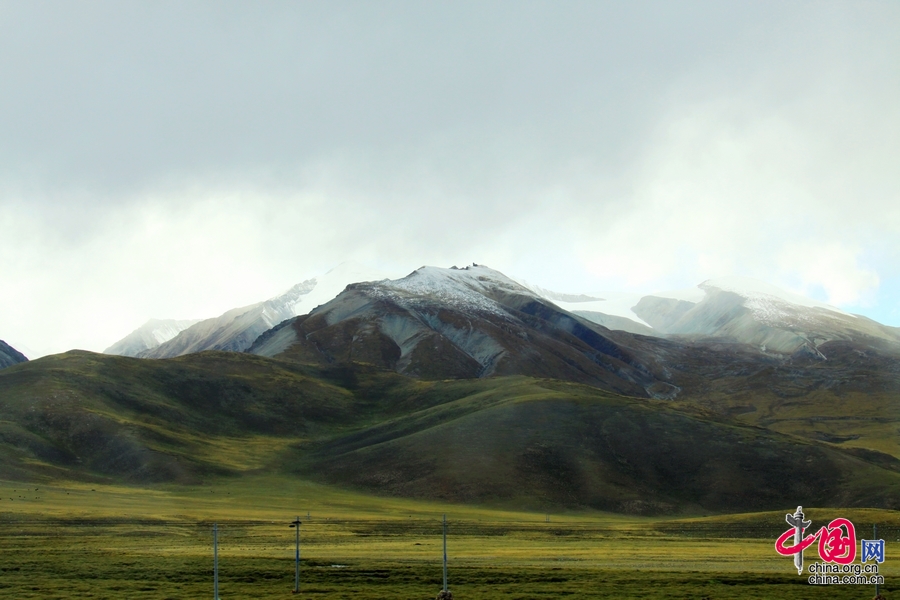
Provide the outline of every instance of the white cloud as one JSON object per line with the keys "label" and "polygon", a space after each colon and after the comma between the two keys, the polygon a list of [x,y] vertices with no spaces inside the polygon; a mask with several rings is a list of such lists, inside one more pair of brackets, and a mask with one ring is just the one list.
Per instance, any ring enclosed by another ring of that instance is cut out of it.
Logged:
{"label": "white cloud", "polygon": [[[900,160],[884,158],[886,152],[900,157],[900,142],[867,130],[855,131],[852,124],[829,126],[802,113],[819,108],[820,98],[814,93],[790,109],[761,104],[751,97],[712,99],[694,106],[683,107],[663,120],[634,176],[634,190],[601,212],[605,226],[583,234],[580,252],[587,269],[610,284],[640,289],[687,285],[718,275],[741,274],[779,283],[799,280],[808,292],[824,289],[828,301],[841,305],[854,304],[878,287],[879,277],[873,266],[861,263],[862,249],[881,243],[893,246],[897,232],[898,188],[894,174],[900,167]],[[835,140],[854,145],[851,161]],[[866,106],[851,105],[857,111]]]}
{"label": "white cloud", "polygon": [[150,317],[203,317],[261,299],[349,258],[393,271],[478,261],[549,288],[575,292],[625,288],[636,291],[692,286],[712,276],[749,275],[841,304],[871,301],[898,273],[900,221],[900,37],[900,11],[893,3],[827,5],[688,3],[649,12],[631,5],[585,2],[564,8],[535,2],[512,18],[505,3],[371,9],[357,4],[224,11],[203,2],[175,20],[165,6],[89,10],[73,6],[61,17],[18,5],[0,25],[0,47],[16,48],[0,68],[11,92],[0,97],[0,337],[47,353],[77,346],[100,350]]}

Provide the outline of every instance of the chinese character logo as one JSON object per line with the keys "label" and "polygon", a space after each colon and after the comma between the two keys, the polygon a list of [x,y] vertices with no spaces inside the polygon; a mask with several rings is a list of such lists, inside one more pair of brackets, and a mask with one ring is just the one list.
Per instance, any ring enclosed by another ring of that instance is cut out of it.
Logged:
{"label": "chinese character logo", "polygon": [[[786,521],[793,527],[782,534],[775,543],[776,551],[783,556],[794,555],[794,563],[798,570],[798,574],[802,574],[803,562],[802,551],[818,539],[818,552],[821,559],[825,562],[831,562],[843,565],[851,564],[856,556],[856,535],[854,525],[849,520],[842,518],[835,519],[815,532],[804,537],[803,532],[812,522],[803,520],[802,507],[798,507],[797,512],[792,515],[786,515]],[[785,542],[793,536],[793,544],[785,547]],[[883,544],[881,549],[883,557]]]}
{"label": "chinese character logo", "polygon": [[884,562],[885,558],[885,542],[883,539],[879,540],[863,540],[861,542],[861,562],[865,563],[870,560],[873,560],[879,564]]}

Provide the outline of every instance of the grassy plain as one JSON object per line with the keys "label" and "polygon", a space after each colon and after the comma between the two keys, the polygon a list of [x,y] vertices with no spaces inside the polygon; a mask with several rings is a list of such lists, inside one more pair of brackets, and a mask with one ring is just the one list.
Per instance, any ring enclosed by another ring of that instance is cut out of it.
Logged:
{"label": "grassy plain", "polygon": [[[785,528],[784,511],[687,519],[640,518],[595,512],[550,515],[369,496],[279,476],[247,476],[203,486],[142,488],[75,483],[49,485],[0,482],[0,598],[93,599],[144,598],[150,600],[212,597],[212,523],[219,523],[220,598],[272,598],[292,596],[294,538],[288,522],[299,515],[303,521],[301,591],[306,597],[378,599],[433,598],[441,588],[441,514],[448,514],[449,586],[457,599],[570,598],[873,598],[873,586],[811,586],[794,572],[790,560],[774,553],[773,541]],[[900,544],[900,512],[876,510],[808,509],[815,528],[840,515],[856,523],[860,538],[877,522],[880,536],[887,538],[887,560],[882,566],[888,599],[900,592],[892,550]],[[816,558],[814,549],[806,552],[807,563]]]}

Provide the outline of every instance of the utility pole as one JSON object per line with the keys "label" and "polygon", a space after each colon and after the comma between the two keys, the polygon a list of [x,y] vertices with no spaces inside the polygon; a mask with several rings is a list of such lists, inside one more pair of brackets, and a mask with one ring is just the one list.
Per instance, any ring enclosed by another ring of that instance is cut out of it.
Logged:
{"label": "utility pole", "polygon": [[443,528],[443,591],[446,592],[448,591],[447,577],[447,531],[446,514],[444,514],[442,522]]}
{"label": "utility pole", "polygon": [[214,556],[214,600],[219,600],[218,581],[218,560],[217,523],[215,523],[213,528]]}
{"label": "utility pole", "polygon": [[295,587],[293,591],[294,595],[299,593],[299,583],[300,561],[300,540],[299,535],[301,522],[299,516],[297,516],[296,520],[289,525],[290,528],[295,528],[296,538],[295,563]]}
{"label": "utility pole", "polygon": [[[877,525],[873,523],[873,540],[877,540],[878,539],[877,534]],[[878,581],[876,578],[875,589],[876,594],[875,597],[877,598],[879,595],[879,586]]]}

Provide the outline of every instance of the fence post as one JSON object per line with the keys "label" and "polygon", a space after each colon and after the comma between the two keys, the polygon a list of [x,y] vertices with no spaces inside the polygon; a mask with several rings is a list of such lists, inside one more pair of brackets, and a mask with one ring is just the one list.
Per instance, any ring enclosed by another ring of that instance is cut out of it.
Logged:
{"label": "fence post", "polygon": [[295,567],[295,587],[293,591],[294,594],[299,594],[299,581],[300,559],[300,537],[299,539],[301,521],[298,515],[296,520],[288,526],[296,529],[295,534],[296,532]]}
{"label": "fence post", "polygon": [[447,577],[447,531],[446,514],[444,514],[442,522],[443,528],[443,591],[446,592],[448,591]]}
{"label": "fence post", "polygon": [[217,523],[215,523],[213,528],[214,546],[214,600],[219,600],[218,579],[218,547],[217,536],[218,532],[217,527]]}

